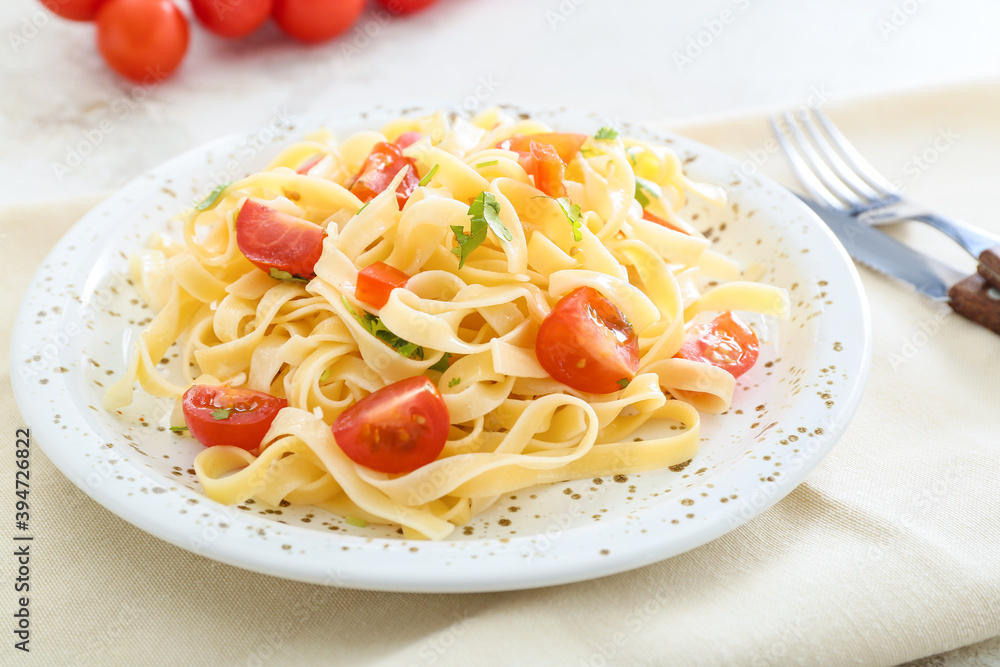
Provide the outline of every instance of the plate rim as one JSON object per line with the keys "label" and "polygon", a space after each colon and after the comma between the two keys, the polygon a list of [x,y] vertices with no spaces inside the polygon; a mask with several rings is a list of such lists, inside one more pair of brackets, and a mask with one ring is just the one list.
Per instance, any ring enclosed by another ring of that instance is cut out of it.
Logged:
{"label": "plate rim", "polygon": [[[196,146],[137,176],[85,214],[54,245],[32,277],[17,312],[11,336],[10,359],[15,402],[27,426],[42,437],[33,440],[65,477],[106,509],[145,532],[184,549],[241,568],[282,578],[357,589],[408,592],[482,592],[524,589],[575,582],[615,574],[675,556],[709,542],[759,516],[798,487],[841,438],[858,409],[870,372],[873,352],[870,307],[856,267],[830,229],[787,188],[758,172],[751,178],[769,189],[824,238],[847,278],[841,298],[849,297],[860,313],[861,350],[855,376],[846,383],[832,412],[836,418],[794,476],[782,477],[774,493],[744,517],[731,518],[737,509],[717,510],[708,525],[690,529],[668,540],[651,541],[587,558],[573,558],[570,542],[561,542],[567,557],[537,560],[534,567],[503,568],[492,562],[488,572],[441,568],[438,578],[429,577],[425,567],[418,580],[404,568],[395,570],[382,564],[383,558],[374,558],[365,572],[353,567],[302,568],[302,558],[293,560],[291,566],[275,558],[274,548],[247,548],[245,542],[227,537],[231,530],[202,548],[191,542],[187,522],[169,521],[145,508],[163,498],[203,502],[219,514],[236,517],[229,508],[181,486],[167,494],[152,494],[142,502],[129,502],[105,483],[89,489],[72,457],[60,451],[59,440],[69,440],[49,421],[35,416],[40,392],[17,371],[19,350],[28,348],[27,341],[35,326],[28,311],[33,296],[41,293],[43,271],[108,211],[120,206],[134,193],[161,182],[160,172],[168,173],[195,157],[248,136],[238,131]],[[416,544],[422,554],[431,554],[431,562],[466,542],[423,542],[331,534],[338,548],[361,549],[362,554],[387,553],[394,559]],[[378,105],[356,113],[313,114],[296,118],[295,132],[301,135],[303,123],[322,118],[344,124],[363,120],[362,114],[378,117],[405,109],[410,114],[442,107],[431,105],[394,109]],[[628,127],[640,130],[648,136],[667,137],[679,147],[693,147],[699,153],[736,165],[738,159],[690,138],[643,123],[628,123]],[[507,545],[533,539],[537,533],[507,539],[483,539],[497,550],[519,554]],[[297,526],[278,524],[271,529],[280,536],[286,531],[293,545],[301,530],[315,538],[316,531]],[[44,392],[67,391],[72,372],[52,376]],[[554,110],[543,106],[499,105],[534,114],[566,115],[565,110]],[[598,524],[572,528],[564,537],[608,529]],[[155,487],[163,483],[129,462],[129,471],[146,479]],[[378,551],[366,547],[372,543],[380,545]],[[87,421],[81,405],[80,417]],[[104,236],[115,237],[110,230]]]}

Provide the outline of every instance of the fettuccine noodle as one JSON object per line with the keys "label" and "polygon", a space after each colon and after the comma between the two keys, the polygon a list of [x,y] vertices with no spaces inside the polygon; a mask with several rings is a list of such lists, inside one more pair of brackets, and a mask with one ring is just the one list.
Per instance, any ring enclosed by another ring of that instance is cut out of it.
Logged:
{"label": "fettuccine noodle", "polygon": [[[178,399],[191,384],[218,384],[252,389],[288,399],[256,452],[223,445],[205,448],[193,466],[207,496],[222,503],[308,504],[361,520],[401,526],[407,536],[440,540],[511,491],[539,484],[661,468],[693,458],[699,446],[699,412],[719,413],[729,408],[736,382],[731,374],[710,364],[676,358],[688,324],[703,311],[742,310],[783,317],[789,308],[784,290],[743,279],[738,264],[709,248],[710,242],[676,214],[690,189],[721,200],[721,190],[688,181],[675,154],[666,148],[620,138],[590,139],[568,165],[565,184],[570,200],[581,207],[580,241],[560,203],[541,194],[512,151],[494,147],[508,136],[552,131],[534,120],[514,120],[494,109],[467,121],[442,115],[394,120],[380,131],[358,132],[338,142],[326,131],[283,149],[267,169],[226,186],[214,201],[186,214],[181,244],[160,236],[131,259],[132,282],[158,314],[140,336],[125,375],[107,391],[105,406],[110,409],[131,404],[135,382],[150,395]],[[444,450],[436,460],[401,476],[381,473],[353,462],[339,447],[329,427],[342,412],[382,386],[418,375],[430,376],[443,396],[452,423]],[[607,394],[584,394],[550,378],[535,356],[538,326],[563,294],[583,285],[594,287],[626,316],[638,336],[640,371],[622,390]],[[235,219],[247,197],[326,228],[316,277],[307,282],[276,279],[252,265],[236,246]],[[417,130],[425,137],[404,149],[423,176],[436,169],[399,210],[394,192],[404,173],[365,206],[347,187],[374,145]],[[460,269],[453,226],[468,228],[470,203],[482,192],[493,194],[510,241],[491,232]],[[405,289],[395,289],[379,310],[355,299],[358,270],[380,260],[412,276]],[[408,357],[373,335],[357,315],[365,310],[377,316],[391,333],[421,349]],[[680,231],[645,220],[636,196],[636,176],[662,190],[645,208]],[[180,343],[182,378],[167,379],[156,366],[174,343]],[[320,157],[304,174],[295,171],[312,156]],[[431,370],[446,354],[451,364],[444,370]],[[703,292],[697,287],[708,279],[718,285]]]}

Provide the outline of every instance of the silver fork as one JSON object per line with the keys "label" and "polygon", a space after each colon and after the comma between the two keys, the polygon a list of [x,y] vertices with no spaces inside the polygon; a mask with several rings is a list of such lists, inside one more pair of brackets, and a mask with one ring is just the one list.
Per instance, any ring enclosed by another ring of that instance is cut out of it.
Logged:
{"label": "silver fork", "polygon": [[784,113],[780,119],[769,119],[775,134],[800,182],[813,198],[833,208],[844,210],[868,224],[880,224],[908,220],[924,222],[945,233],[979,261],[979,273],[992,283],[1000,286],[1000,238],[960,221],[935,214],[904,198],[894,186],[871,166],[849,142],[824,113],[818,110],[803,109],[798,114]]}

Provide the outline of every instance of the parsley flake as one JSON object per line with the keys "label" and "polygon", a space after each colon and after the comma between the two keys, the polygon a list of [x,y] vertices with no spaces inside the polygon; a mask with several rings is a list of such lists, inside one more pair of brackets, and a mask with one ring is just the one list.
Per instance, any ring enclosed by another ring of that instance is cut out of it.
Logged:
{"label": "parsley flake", "polygon": [[513,238],[511,233],[504,225],[499,217],[500,205],[493,194],[483,191],[475,199],[469,209],[468,213],[471,218],[470,232],[466,234],[462,226],[450,226],[455,235],[458,246],[450,251],[460,258],[459,269],[463,267],[471,252],[485,241],[487,236],[487,230],[492,230],[496,236],[510,242]]}
{"label": "parsley flake", "polygon": [[232,408],[221,408],[223,409],[218,409],[211,412],[211,415],[214,420],[221,420],[228,419],[232,412]]}
{"label": "parsley flake", "polygon": [[371,202],[372,201],[368,201],[363,204],[358,210],[355,214],[356,215],[360,215],[360,214]]}
{"label": "parsley flake", "polygon": [[482,162],[475,165],[476,169],[497,165],[498,163],[498,159],[494,159],[488,161]]}
{"label": "parsley flake", "polygon": [[449,388],[453,388],[461,382],[461,378],[460,377],[456,377],[449,381],[448,386]]}
{"label": "parsley flake", "polygon": [[330,377],[332,372],[332,368],[328,367],[320,376],[319,381],[322,384],[328,381]]}
{"label": "parsley flake", "polygon": [[435,164],[430,170],[418,183],[419,186],[426,186],[431,180],[437,172],[439,168],[439,164]]}
{"label": "parsley flake", "polygon": [[644,208],[648,206],[650,202],[649,195],[657,199],[663,198],[663,194],[659,185],[653,182],[635,175],[636,189],[635,198],[640,204]]}
{"label": "parsley flake", "polygon": [[188,430],[188,426],[170,426],[169,430],[176,433],[183,432]]}
{"label": "parsley flake", "polygon": [[445,372],[449,368],[452,355],[453,354],[445,352],[442,356],[436,363],[431,366],[428,370],[441,372]]}
{"label": "parsley flake", "polygon": [[595,139],[600,140],[613,140],[617,138],[618,134],[617,130],[608,126],[602,126],[594,136]]}
{"label": "parsley flake", "polygon": [[367,522],[363,519],[351,516],[345,517],[345,522],[351,525],[359,527],[363,527],[367,526]]}
{"label": "parsley flake", "polygon": [[619,380],[618,379],[617,384],[622,388],[620,389],[624,389],[628,387],[630,383],[630,380],[626,378],[623,378]]}
{"label": "parsley flake", "polygon": [[231,181],[217,186],[202,200],[194,208],[199,211],[203,211],[213,207],[227,187],[233,182]]}
{"label": "parsley flake", "polygon": [[565,197],[557,198],[545,196],[538,196],[537,198],[546,198],[553,199],[560,207],[573,229],[573,237],[575,242],[579,242],[583,240],[582,231],[582,215],[580,205],[572,203],[569,197]]}
{"label": "parsley flake", "polygon": [[346,297],[341,297],[344,305],[360,324],[371,334],[395,350],[403,357],[416,360],[424,360],[424,348],[401,338],[386,328],[379,317],[366,311],[356,312]]}
{"label": "parsley flake", "polygon": [[307,283],[311,280],[272,267],[269,272],[269,276],[274,279]]}

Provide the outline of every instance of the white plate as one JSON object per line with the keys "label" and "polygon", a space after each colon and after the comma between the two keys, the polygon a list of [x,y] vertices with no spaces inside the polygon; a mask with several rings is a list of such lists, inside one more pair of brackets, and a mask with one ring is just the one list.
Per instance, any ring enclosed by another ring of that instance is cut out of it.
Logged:
{"label": "white plate", "polygon": [[[745,263],[766,262],[769,268],[764,281],[790,288],[792,317],[785,322],[753,321],[762,337],[761,361],[739,381],[730,413],[704,417],[701,452],[686,468],[629,475],[627,479],[580,480],[515,492],[446,542],[405,541],[391,530],[373,526],[358,528],[320,510],[289,508],[268,510],[253,504],[229,508],[202,497],[191,464],[200,444],[166,430],[171,403],[140,395],[131,409],[110,415],[101,408],[103,389],[121,374],[141,324],[152,315],[124,279],[127,254],[140,247],[154,230],[177,229],[167,218],[203,195],[215,184],[261,169],[283,144],[325,124],[338,133],[377,127],[400,112],[397,108],[350,116],[297,119],[296,127],[276,125],[246,136],[233,135],[191,151],[136,179],[85,216],[53,249],[33,279],[17,317],[12,343],[12,372],[17,402],[36,442],[65,475],[98,502],[134,525],[178,546],[239,567],[296,580],[366,589],[447,592],[508,590],[572,582],[636,568],[697,547],[739,526],[789,493],[829,451],[856,410],[871,361],[869,313],[855,268],[829,231],[791,193],[763,178],[741,176],[735,160],[690,140],[625,124],[623,133],[675,146],[693,179],[726,185],[732,202],[724,208],[693,199],[685,213],[718,241],[716,247]],[[602,125],[596,116],[532,109],[531,115],[562,130],[592,132]]]}

